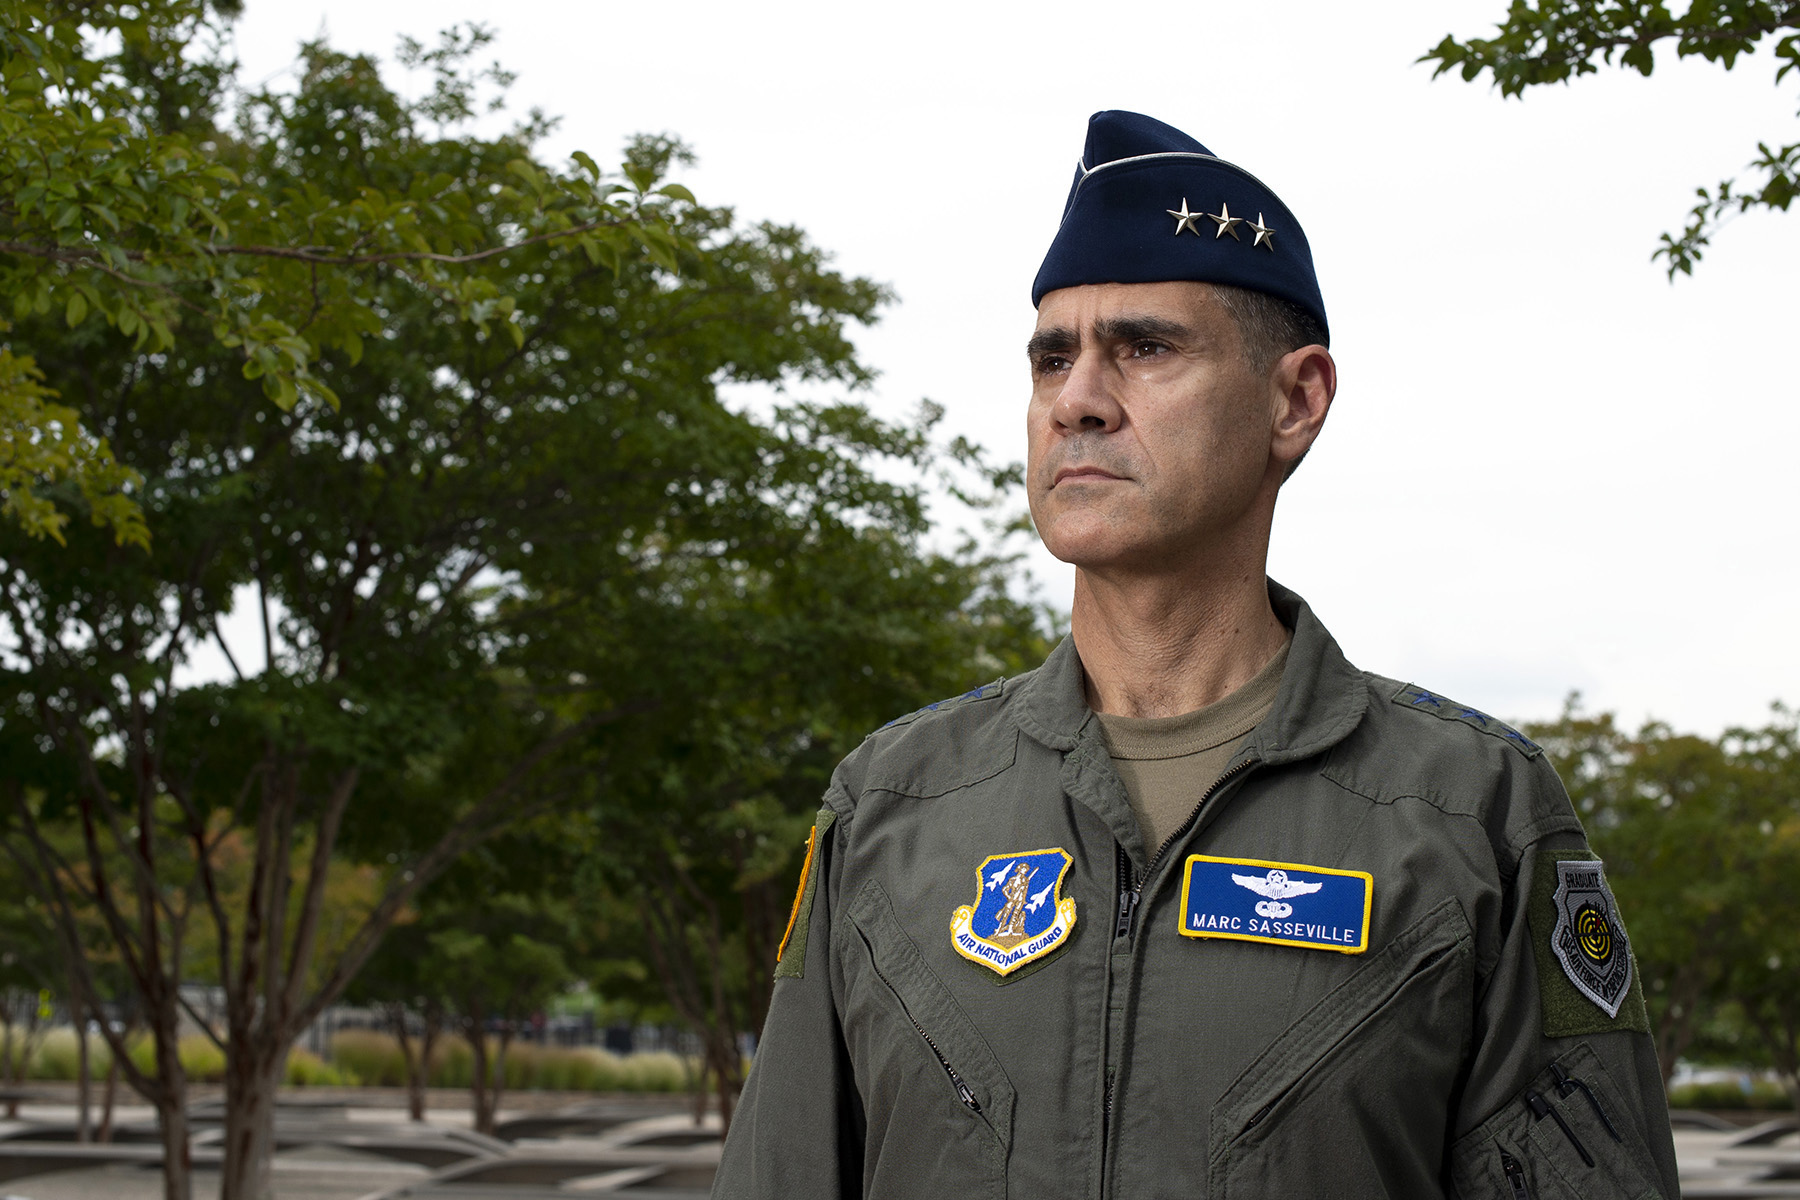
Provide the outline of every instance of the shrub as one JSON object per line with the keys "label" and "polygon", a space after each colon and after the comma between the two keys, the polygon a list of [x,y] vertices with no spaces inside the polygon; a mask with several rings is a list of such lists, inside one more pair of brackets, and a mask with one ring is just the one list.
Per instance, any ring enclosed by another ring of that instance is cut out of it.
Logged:
{"label": "shrub", "polygon": [[[178,1047],[178,1056],[184,1072],[190,1082],[217,1083],[223,1080],[225,1068],[225,1054],[204,1034],[191,1034],[181,1038]],[[148,1033],[138,1033],[129,1043],[129,1055],[132,1062],[141,1071],[148,1075],[156,1074],[154,1045]]]}
{"label": "shrub", "polygon": [[[72,1028],[63,1027],[49,1031],[37,1048],[36,1053],[27,1067],[27,1079],[72,1081],[77,1078],[78,1054],[75,1032]],[[104,1078],[111,1061],[109,1047],[101,1035],[96,1033],[89,1036],[89,1074],[92,1079]]]}
{"label": "shrub", "polygon": [[1671,1108],[1777,1110],[1791,1109],[1792,1101],[1784,1089],[1772,1081],[1756,1080],[1747,1092],[1739,1082],[1726,1080],[1678,1085],[1670,1089],[1668,1099]]}
{"label": "shrub", "polygon": [[[595,1047],[549,1047],[518,1041],[508,1047],[504,1081],[508,1090],[617,1091],[683,1092],[689,1078],[678,1055],[662,1052],[620,1056]],[[397,1041],[389,1034],[361,1030],[341,1032],[332,1038],[332,1061],[365,1083],[387,1086],[404,1085],[404,1065]],[[428,1081],[434,1087],[462,1089],[473,1085],[473,1059],[468,1043],[460,1037],[446,1037],[435,1046]],[[498,1039],[490,1039],[489,1055],[498,1051]]]}
{"label": "shrub", "polygon": [[[366,1084],[374,1086],[401,1087],[406,1083],[405,1064],[397,1042],[393,1037],[372,1031],[348,1030],[334,1034],[331,1044],[331,1056],[334,1063],[354,1074]],[[434,1060],[441,1058],[441,1044],[434,1048]]]}
{"label": "shrub", "polygon": [[296,1047],[290,1051],[285,1066],[285,1083],[294,1086],[358,1086],[361,1081],[356,1072],[340,1064],[328,1064],[309,1051]]}

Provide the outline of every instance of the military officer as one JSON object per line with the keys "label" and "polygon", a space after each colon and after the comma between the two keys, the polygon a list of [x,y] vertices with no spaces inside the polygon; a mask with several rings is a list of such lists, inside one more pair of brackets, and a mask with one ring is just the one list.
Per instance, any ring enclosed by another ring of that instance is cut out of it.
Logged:
{"label": "military officer", "polygon": [[819,810],[763,1036],[714,1186],[717,1198],[871,1197],[1565,1197],[1678,1197],[1668,1117],[1626,929],[1564,791],[1537,744],[1481,710],[1351,666],[1307,604],[1263,574],[1278,490],[1318,437],[1337,387],[1324,306],[1301,225],[1269,187],[1174,128],[1135,113],[1095,114],[1060,227],[1035,282],[1026,482],[1035,523],[1049,550],[1077,567],[1070,635],[1035,672],[978,688],[880,729],[839,766]]}

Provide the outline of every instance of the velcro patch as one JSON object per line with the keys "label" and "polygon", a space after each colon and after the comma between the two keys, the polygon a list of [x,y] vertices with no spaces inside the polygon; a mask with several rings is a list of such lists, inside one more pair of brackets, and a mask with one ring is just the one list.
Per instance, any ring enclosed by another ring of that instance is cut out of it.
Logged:
{"label": "velcro patch", "polygon": [[1587,1035],[1621,1028],[1649,1032],[1641,986],[1626,932],[1600,862],[1588,851],[1549,851],[1541,854],[1534,868],[1528,916],[1539,976],[1544,1035],[1551,1037]]}
{"label": "velcro patch", "polygon": [[828,805],[822,805],[816,816],[814,827],[809,833],[800,883],[780,947],[774,972],[774,978],[803,978],[811,913],[818,884],[820,857],[820,845],[836,820],[838,813]]}
{"label": "velcro patch", "polygon": [[1181,897],[1181,935],[1199,938],[1223,938],[1353,953],[1367,950],[1373,879],[1369,873],[1270,861],[1193,855],[1186,860]]}
{"label": "velcro patch", "polygon": [[975,870],[975,902],[955,908],[949,923],[952,945],[958,954],[1003,976],[1050,954],[1067,941],[1077,921],[1076,900],[1062,895],[1062,888],[1073,862],[1073,855],[1058,846],[1046,849],[986,856]]}
{"label": "velcro patch", "polygon": [[1412,684],[1406,684],[1392,697],[1393,703],[1402,707],[1426,712],[1445,720],[1459,722],[1507,742],[1529,758],[1537,758],[1543,749],[1517,730],[1496,718]]}

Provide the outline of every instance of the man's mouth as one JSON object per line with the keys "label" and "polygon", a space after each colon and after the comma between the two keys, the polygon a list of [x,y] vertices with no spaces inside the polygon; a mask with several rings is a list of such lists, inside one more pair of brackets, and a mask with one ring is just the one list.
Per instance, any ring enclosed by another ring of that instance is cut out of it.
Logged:
{"label": "man's mouth", "polygon": [[1090,465],[1079,465],[1065,467],[1057,471],[1053,479],[1052,487],[1060,486],[1065,483],[1075,483],[1109,481],[1118,481],[1121,477],[1099,467]]}

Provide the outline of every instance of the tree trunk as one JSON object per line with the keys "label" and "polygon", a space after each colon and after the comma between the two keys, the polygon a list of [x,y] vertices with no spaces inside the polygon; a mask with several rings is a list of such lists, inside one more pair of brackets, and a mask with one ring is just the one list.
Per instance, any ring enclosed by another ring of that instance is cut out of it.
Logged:
{"label": "tree trunk", "polygon": [[427,1091],[430,1085],[430,1075],[434,1050],[442,1029],[442,1017],[429,1010],[424,1016],[424,1026],[421,1043],[417,1090],[416,1095],[409,1100],[412,1110],[412,1119],[423,1122],[425,1118]]}
{"label": "tree trunk", "polygon": [[492,1135],[495,1127],[495,1114],[489,1090],[489,1057],[482,1020],[477,1016],[464,1018],[464,1036],[471,1049],[472,1063],[472,1078],[471,1083],[473,1124],[476,1131],[483,1134]]}
{"label": "tree trunk", "polygon": [[186,1109],[186,1078],[180,1059],[177,1017],[173,1004],[157,1003],[152,1010],[151,1027],[157,1071],[153,1100],[157,1109],[163,1156],[162,1170],[165,1200],[192,1200],[192,1163]]}
{"label": "tree trunk", "polygon": [[225,1136],[219,1200],[273,1200],[271,1161],[274,1148],[275,1104],[286,1061],[286,1047],[269,1046],[253,1036],[232,1043],[232,1053],[227,1056],[225,1083]]}
{"label": "tree trunk", "polygon": [[[4,1029],[3,1042],[0,1042],[0,1082],[12,1092],[15,1088],[14,1059],[15,1039],[11,1008],[11,994],[0,996],[0,1023]],[[18,1118],[19,1102],[15,1094],[9,1094],[6,1101],[5,1119],[14,1120]]]}
{"label": "tree trunk", "polygon": [[[192,1163],[185,1105],[179,1101],[172,1103],[165,1100],[157,1105],[159,1128],[163,1153],[162,1171],[164,1200],[192,1200]],[[163,1088],[165,1095],[171,1089]]]}
{"label": "tree trunk", "polygon": [[102,1095],[102,1112],[100,1124],[95,1136],[96,1143],[106,1144],[112,1142],[115,1106],[121,1071],[119,1056],[115,1054],[109,1054],[109,1063],[107,1076]]}
{"label": "tree trunk", "polygon": [[1679,1059],[1693,1039],[1696,1016],[1705,982],[1699,971],[1679,971],[1671,989],[1671,999],[1655,1031],[1655,1043],[1665,1092]]}
{"label": "tree trunk", "polygon": [[425,1105],[424,1093],[425,1074],[429,1067],[429,1041],[426,1041],[419,1060],[415,1060],[412,1043],[407,1027],[407,1008],[402,1004],[391,1004],[386,1006],[389,1021],[402,1057],[410,1120],[421,1123],[424,1119]]}
{"label": "tree trunk", "polygon": [[742,1089],[741,1062],[737,1053],[736,1039],[728,1031],[708,1030],[706,1042],[706,1058],[708,1070],[712,1076],[722,1127],[722,1136],[729,1131],[736,1096]]}
{"label": "tree trunk", "polygon": [[91,1095],[89,1039],[85,1013],[78,1011],[73,1014],[77,1053],[77,1122],[76,1139],[78,1143],[88,1143],[91,1139]]}
{"label": "tree trunk", "polygon": [[510,1020],[503,1022],[497,1050],[492,1066],[493,1075],[489,1106],[490,1114],[490,1128],[485,1131],[492,1134],[497,1123],[498,1114],[506,1086],[505,1071],[506,1057],[513,1031],[513,1023]]}

